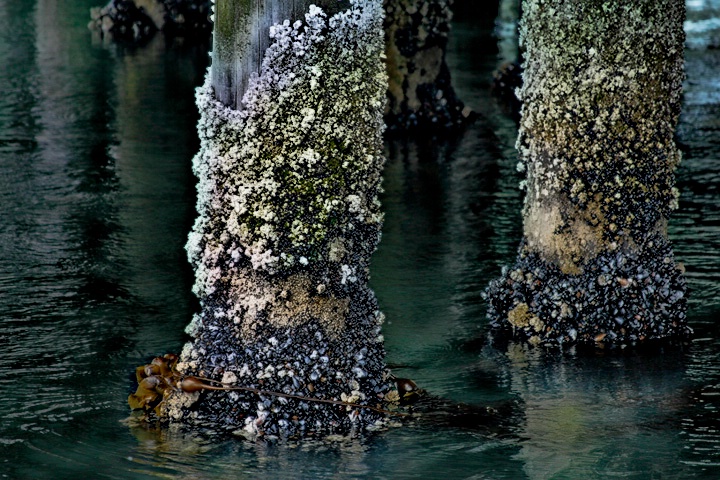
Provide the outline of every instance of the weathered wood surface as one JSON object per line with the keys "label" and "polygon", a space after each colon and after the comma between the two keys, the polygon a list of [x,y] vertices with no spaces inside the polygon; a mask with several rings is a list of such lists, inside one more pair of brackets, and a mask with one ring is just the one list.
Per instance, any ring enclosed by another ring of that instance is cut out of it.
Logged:
{"label": "weathered wood surface", "polygon": [[214,8],[214,25],[211,76],[211,81],[217,98],[227,106],[238,109],[252,73],[259,73],[265,51],[270,43],[269,31],[271,26],[288,20],[292,23],[298,20],[303,20],[305,12],[312,3],[320,7],[329,15],[349,6],[348,0],[216,0]]}

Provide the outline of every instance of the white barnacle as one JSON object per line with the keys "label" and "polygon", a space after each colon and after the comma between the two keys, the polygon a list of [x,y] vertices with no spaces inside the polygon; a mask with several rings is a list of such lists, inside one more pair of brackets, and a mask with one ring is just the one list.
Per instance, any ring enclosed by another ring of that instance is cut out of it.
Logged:
{"label": "white barnacle", "polygon": [[301,125],[301,129],[305,130],[309,129],[315,120],[315,110],[309,107],[305,107],[301,109],[300,114],[302,117]]}
{"label": "white barnacle", "polygon": [[361,207],[361,200],[359,196],[354,194],[346,196],[346,200],[348,204],[348,208],[349,212],[354,213],[356,213],[360,211]]}
{"label": "white barnacle", "polygon": [[352,267],[344,263],[341,267],[341,284],[345,284],[349,282],[353,283],[358,279],[355,275],[355,267]]}
{"label": "white barnacle", "polygon": [[240,371],[239,371],[237,375],[240,377],[245,377],[250,375],[251,373],[248,364],[244,363]]}
{"label": "white barnacle", "polygon": [[231,371],[226,371],[223,375],[221,382],[224,384],[236,384],[238,379],[235,373]]}

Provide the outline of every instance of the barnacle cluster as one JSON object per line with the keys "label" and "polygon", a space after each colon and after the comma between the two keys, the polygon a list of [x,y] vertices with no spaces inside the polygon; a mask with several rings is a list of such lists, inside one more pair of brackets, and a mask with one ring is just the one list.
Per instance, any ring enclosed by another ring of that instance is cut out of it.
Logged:
{"label": "barnacle cluster", "polygon": [[678,0],[623,2],[592,1],[525,0],[520,28],[521,41],[525,49],[523,84],[517,93],[523,104],[517,146],[521,160],[517,168],[525,173],[524,239],[516,265],[489,287],[490,316],[533,343],[587,342],[601,335],[605,342],[632,344],[646,339],[685,335],[685,283],[678,272],[667,237],[667,218],[678,203],[674,172],[681,159],[673,137],[679,113],[683,78],[684,4]]}
{"label": "barnacle cluster", "polygon": [[[194,290],[203,306],[186,330],[195,339],[186,345],[176,369],[183,375],[216,378],[227,377],[248,387],[330,401],[372,405],[383,400],[392,383],[384,364],[384,348],[380,328],[383,318],[373,292],[367,286],[369,259],[379,240],[382,217],[377,196],[381,187],[383,112],[386,81],[381,56],[383,50],[382,11],[379,2],[353,0],[350,8],[328,18],[322,10],[312,6],[302,22],[280,24],[271,28],[272,43],[266,53],[260,74],[254,76],[238,110],[227,108],[216,100],[209,81],[197,91],[201,148],[193,163],[198,180],[198,216],[186,248],[197,275]],[[206,391],[198,402],[190,402],[184,392],[174,392],[166,401],[165,415],[172,420],[209,422],[250,435],[298,435],[348,431],[373,425],[384,417],[374,410],[280,396]]]}
{"label": "barnacle cluster", "polygon": [[197,208],[199,215],[187,246],[190,262],[202,271],[195,286],[197,295],[211,292],[218,277],[215,267],[225,271],[248,265],[267,272],[325,268],[329,277],[351,277],[364,274],[356,268],[368,259],[377,244],[382,216],[376,194],[380,192],[382,112],[386,78],[381,68],[382,37],[378,38],[379,8],[354,1],[353,8],[327,19],[321,9],[313,8],[302,23],[276,25],[270,32],[274,40],[266,53],[261,74],[251,80],[240,110],[226,108],[216,100],[208,82],[198,90],[197,98],[202,117],[198,126],[202,149],[194,160],[194,170],[199,179]]}

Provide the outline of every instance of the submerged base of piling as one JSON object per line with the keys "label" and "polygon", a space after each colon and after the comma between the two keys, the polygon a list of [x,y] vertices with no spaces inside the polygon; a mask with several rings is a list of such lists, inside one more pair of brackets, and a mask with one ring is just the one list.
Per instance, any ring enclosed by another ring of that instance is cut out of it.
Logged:
{"label": "submerged base of piling", "polygon": [[244,435],[283,438],[336,434],[350,434],[381,425],[387,414],[379,411],[392,395],[385,399],[395,388],[383,361],[384,352],[380,326],[384,317],[379,311],[373,292],[368,287],[357,287],[349,299],[347,320],[342,331],[333,333],[318,319],[311,319],[295,325],[274,325],[269,322],[259,325],[251,339],[236,325],[213,315],[214,308],[204,308],[196,338],[186,346],[177,367],[178,374],[211,379],[230,388],[237,386],[257,391],[212,390],[190,393],[175,391],[167,398],[162,415],[172,422],[203,425]]}
{"label": "submerged base of piling", "polygon": [[492,282],[485,293],[489,305],[488,314],[494,336],[524,341],[534,345],[554,346],[572,344],[602,347],[627,347],[660,340],[687,339],[692,333],[686,321],[687,299],[687,285],[682,275],[683,265],[676,264],[670,243],[659,234],[647,240],[642,248],[630,251],[620,248],[615,251],[604,252],[588,263],[580,274],[567,274],[529,250],[525,244],[521,245],[516,263],[511,268],[504,268],[501,277]]}

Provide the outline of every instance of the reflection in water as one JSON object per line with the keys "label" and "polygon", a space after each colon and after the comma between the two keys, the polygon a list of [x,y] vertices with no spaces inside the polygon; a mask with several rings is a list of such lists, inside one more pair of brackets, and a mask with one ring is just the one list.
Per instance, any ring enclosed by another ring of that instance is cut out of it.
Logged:
{"label": "reflection in water", "polygon": [[718,279],[718,252],[720,248],[720,210],[717,205],[720,197],[720,166],[718,162],[720,155],[720,117],[717,112],[720,99],[720,50],[706,50],[686,49],[686,69],[688,77],[685,83],[683,108],[678,129],[678,142],[683,155],[683,161],[678,172],[678,187],[681,193],[679,210],[672,218],[670,225],[670,236],[676,246],[677,256],[686,266],[686,276],[692,289],[689,304],[696,317],[696,321],[713,324],[717,321],[717,303],[715,299],[720,298],[720,283]]}
{"label": "reflection in water", "polygon": [[[448,341],[453,338],[472,336],[476,333],[476,325],[468,325],[467,319],[484,318],[484,307],[479,300],[489,274],[495,273],[501,260],[516,249],[503,240],[513,230],[519,231],[519,227],[502,212],[520,208],[521,197],[515,186],[514,161],[504,161],[496,135],[483,123],[478,123],[462,136],[454,139],[433,138],[426,141],[389,140],[383,188],[386,192],[382,200],[386,214],[383,239],[372,264],[373,282],[382,306],[389,320],[385,333],[390,362],[412,366],[414,371],[402,372],[401,376],[410,376],[432,392],[444,395],[445,381],[456,382],[452,389],[463,389],[455,375],[438,376],[437,368],[448,368]],[[466,360],[460,357],[453,364],[456,369]],[[511,193],[503,192],[503,186],[509,186]]]}
{"label": "reflection in water", "polygon": [[[384,188],[385,230],[372,266],[373,284],[388,319],[384,332],[389,362],[404,366],[395,370],[441,398],[478,405],[514,402],[523,410],[511,416],[507,433],[455,428],[419,422],[356,441],[289,445],[253,444],[234,439],[194,438],[175,432],[149,432],[124,425],[132,369],[152,356],[181,348],[184,328],[195,308],[183,245],[194,216],[194,185],[189,160],[196,151],[194,86],[200,83],[207,54],[158,40],[142,49],[95,45],[86,29],[88,8],[98,0],[68,2],[0,0],[0,111],[0,379],[0,474],[15,478],[509,478],[717,478],[720,473],[720,331],[716,325],[720,306],[720,189],[719,50],[688,49],[686,93],[678,136],[685,157],[678,174],[682,202],[669,227],[678,259],[685,263],[692,292],[689,318],[698,335],[685,352],[597,357],[511,348],[497,351],[484,345],[485,306],[479,293],[515,255],[521,227],[514,124],[488,92],[491,75],[503,55],[492,36],[497,4],[488,18],[479,2],[465,2],[465,13],[457,17],[448,59],[458,95],[481,116],[478,122],[457,138],[389,142]],[[693,2],[690,20],[717,17],[718,0]],[[693,33],[698,45],[711,45],[714,37]]]}
{"label": "reflection in water", "polygon": [[516,458],[522,462],[529,478],[575,478],[613,475],[647,478],[665,477],[680,478],[684,468],[676,461],[683,448],[677,441],[678,417],[687,405],[688,382],[685,377],[685,357],[680,352],[618,356],[593,356],[545,352],[513,343],[504,354],[505,372],[509,388],[523,401],[525,418],[518,432],[521,448]]}
{"label": "reflection in water", "polygon": [[[20,227],[13,238],[3,238],[3,257],[11,262],[6,272],[14,271],[13,283],[3,298],[3,330],[11,337],[4,356],[0,377],[12,379],[15,402],[11,412],[2,411],[16,430],[9,440],[27,439],[27,432],[50,432],[52,423],[72,421],[75,412],[101,408],[104,402],[82,394],[82,388],[66,388],[66,383],[88,369],[93,337],[82,332],[89,331],[103,336],[107,331],[102,323],[84,324],[76,318],[87,301],[82,296],[96,270],[95,247],[102,249],[102,236],[88,241],[89,231],[74,220],[95,219],[97,215],[113,224],[112,213],[104,207],[105,200],[96,201],[94,194],[86,194],[80,190],[85,174],[93,168],[84,162],[84,154],[107,134],[92,124],[97,108],[103,108],[103,102],[96,103],[96,96],[103,98],[102,86],[106,79],[101,76],[96,77],[99,84],[87,84],[83,70],[93,63],[84,47],[77,44],[58,19],[63,17],[56,2],[39,1],[32,12],[23,12],[23,16],[32,18],[32,27],[23,43],[8,42],[21,50],[28,49],[33,55],[15,71],[7,74],[20,76],[18,83],[30,88],[34,103],[27,111],[32,119],[25,133],[33,138],[31,150],[8,152],[22,162],[4,164],[3,179],[13,179],[2,192],[3,204],[17,204],[20,215],[9,217],[2,227],[10,230]],[[12,32],[15,28],[8,26],[3,31]]]}
{"label": "reflection in water", "polygon": [[[195,149],[195,140],[177,140],[175,132],[190,132],[196,122],[191,89],[199,82],[206,53],[191,54],[157,48],[150,60],[137,68],[148,80],[139,85],[119,74],[117,66],[128,54],[120,49],[91,48],[85,20],[91,1],[66,3],[43,0],[33,3],[0,0],[0,84],[8,88],[0,101],[0,197],[4,215],[0,227],[0,345],[3,355],[0,365],[0,389],[11,394],[0,399],[0,473],[15,478],[57,477],[110,473],[112,468],[97,466],[97,458],[122,455],[107,441],[118,434],[118,420],[126,415],[126,374],[137,361],[173,344],[172,348],[179,349],[183,326],[192,313],[187,267],[182,248],[193,201],[189,161]],[[132,182],[143,183],[125,175],[133,161],[165,168],[153,178],[144,178],[147,195],[134,191]],[[152,210],[145,220],[157,224],[150,239],[134,231],[132,222],[123,216],[136,204],[133,220],[140,208]],[[137,96],[146,108],[162,112],[162,118],[152,117],[119,94],[129,90],[128,84],[142,93]],[[128,135],[127,128],[143,130],[144,135]],[[168,329],[146,328],[160,320]],[[160,268],[147,257],[165,258]],[[163,129],[155,127],[152,121],[162,122]]]}
{"label": "reflection in water", "polygon": [[[374,451],[383,448],[384,441],[376,439],[353,440],[338,438],[321,441],[309,439],[298,443],[278,444],[259,442],[247,442],[236,439],[206,437],[167,430],[147,430],[142,427],[136,427],[131,429],[138,442],[138,447],[133,454],[131,471],[140,474],[153,475],[164,474],[176,479],[221,478],[225,479],[254,478],[296,479],[301,478],[376,478],[371,460]],[[331,477],[327,477],[328,470],[334,472]]]}
{"label": "reflection in water", "polygon": [[687,377],[692,382],[693,388],[690,394],[688,407],[680,417],[681,427],[680,438],[685,446],[681,459],[683,463],[694,467],[699,470],[716,474],[720,469],[720,340],[720,331],[715,327],[709,332],[702,332],[713,337],[697,338],[692,349],[692,356],[687,368]]}

